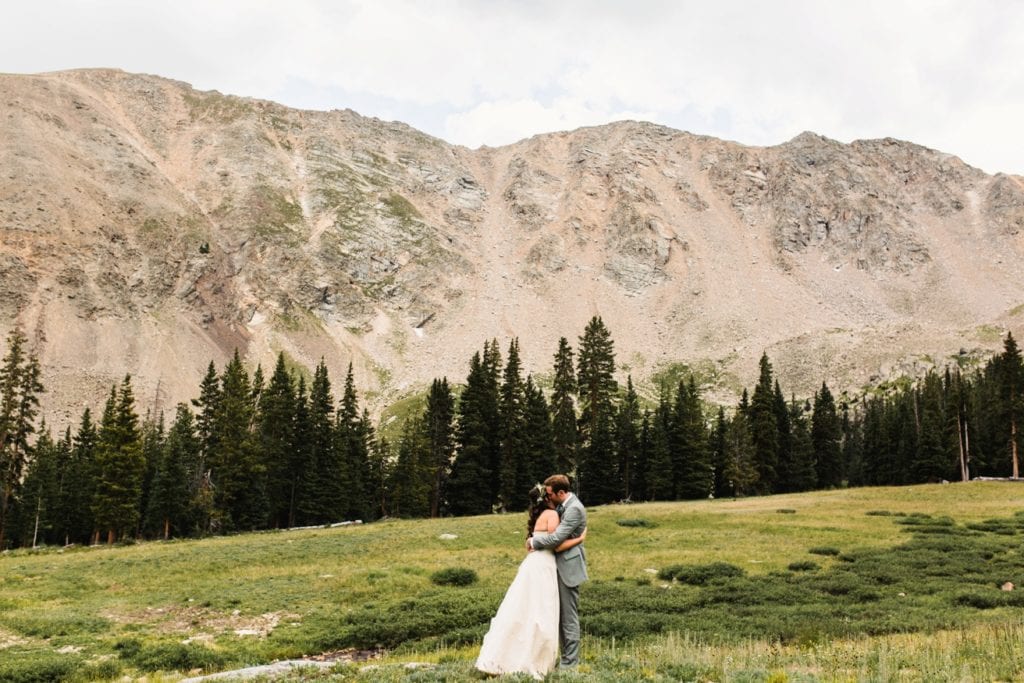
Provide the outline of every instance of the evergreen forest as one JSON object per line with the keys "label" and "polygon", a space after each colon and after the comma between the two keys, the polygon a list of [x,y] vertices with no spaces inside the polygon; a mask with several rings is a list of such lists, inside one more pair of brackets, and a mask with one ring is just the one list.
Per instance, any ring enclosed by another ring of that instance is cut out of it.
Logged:
{"label": "evergreen forest", "polygon": [[969,372],[955,366],[839,401],[824,382],[811,398],[787,397],[766,354],[761,357],[758,382],[729,408],[705,401],[693,375],[661,388],[656,401],[642,399],[629,376],[623,386],[617,380],[614,340],[600,317],[593,317],[574,346],[561,338],[543,386],[522,364],[518,338],[504,349],[493,339],[471,357],[464,382],[455,387],[446,377],[431,382],[423,410],[405,420],[391,440],[384,437],[360,402],[351,367],[337,392],[322,360],[308,381],[280,356],[268,378],[260,366],[250,373],[237,354],[220,370],[211,362],[193,400],[168,414],[140,413],[130,376],[111,388],[102,410],[84,410],[76,425],[54,435],[39,412],[39,395],[45,390],[39,364],[20,329],[9,334],[0,372],[0,547],[109,543],[200,536],[394,517],[434,517],[524,510],[530,486],[555,472],[568,473],[585,504],[748,496],[849,486],[898,485],[989,477],[1018,477],[1019,422],[1024,411],[1024,363],[1014,337],[1007,333],[1003,351]]}

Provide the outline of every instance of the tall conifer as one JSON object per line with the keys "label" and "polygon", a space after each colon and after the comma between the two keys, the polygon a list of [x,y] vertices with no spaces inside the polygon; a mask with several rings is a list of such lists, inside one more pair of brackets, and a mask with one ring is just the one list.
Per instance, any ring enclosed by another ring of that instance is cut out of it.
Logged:
{"label": "tall conifer", "polygon": [[26,338],[19,328],[15,328],[9,335],[7,341],[8,348],[0,367],[0,549],[4,548],[9,514],[17,500],[26,464],[31,454],[30,439],[35,430],[35,420],[38,410],[38,395],[44,390],[40,380],[40,369],[36,357],[25,350]]}
{"label": "tall conifer", "polygon": [[815,393],[811,426],[811,435],[813,444],[818,486],[824,488],[838,487],[844,480],[845,474],[841,456],[841,428],[833,396],[824,381],[820,390]]}
{"label": "tall conifer", "polygon": [[97,480],[92,506],[92,513],[99,531],[105,533],[108,544],[134,533],[139,522],[141,492],[145,466],[141,438],[130,377],[126,376],[118,391],[116,387],[112,388],[98,436],[97,453]]}
{"label": "tall conifer", "polygon": [[556,459],[556,471],[567,475],[575,473],[579,438],[576,409],[574,398],[577,392],[576,375],[572,350],[566,338],[562,336],[555,356],[553,390],[551,402],[552,420],[552,435]]}
{"label": "tall conifer", "polygon": [[456,443],[455,434],[455,408],[454,399],[446,378],[433,380],[428,396],[423,418],[423,426],[426,439],[426,451],[423,456],[422,468],[429,484],[429,515],[436,518],[442,514],[446,505],[447,484]]}
{"label": "tall conifer", "polygon": [[526,400],[525,387],[521,372],[518,340],[514,339],[510,344],[500,391],[501,458],[499,472],[500,479],[499,504],[506,510],[523,510],[527,504],[527,494],[532,484],[527,458],[526,427]]}
{"label": "tall conifer", "polygon": [[637,484],[637,464],[640,447],[640,423],[641,419],[639,399],[632,382],[632,377],[628,375],[626,390],[616,412],[615,427],[616,468],[619,474],[621,490],[619,498],[632,500],[636,496]]}
{"label": "tall conifer", "polygon": [[283,353],[279,353],[268,387],[262,390],[257,412],[258,438],[261,459],[266,471],[268,509],[270,526],[280,528],[292,526],[294,520],[293,495],[299,473],[297,460],[299,455],[295,440],[296,399],[293,379],[286,366]]}
{"label": "tall conifer", "polygon": [[771,364],[765,352],[760,359],[759,379],[751,398],[749,426],[754,448],[754,463],[757,473],[754,485],[758,493],[766,494],[775,492],[778,481],[777,475],[779,443],[779,431],[775,400],[774,382]]}
{"label": "tall conifer", "polygon": [[524,479],[527,490],[520,495],[525,498],[532,483],[542,482],[550,475],[559,472],[553,440],[552,423],[549,406],[541,389],[534,383],[532,375],[527,375],[525,390],[526,407],[524,428],[526,465],[526,475]]}
{"label": "tall conifer", "polygon": [[579,359],[577,365],[577,382],[581,405],[579,422],[580,428],[580,450],[578,456],[578,474],[576,486],[590,504],[610,503],[620,497],[619,475],[616,470],[613,433],[615,398],[619,389],[614,378],[615,366],[614,345],[609,332],[600,317],[595,316],[588,324],[580,340]]}
{"label": "tall conifer", "polygon": [[465,388],[460,397],[458,405],[457,442],[457,455],[453,464],[449,481],[449,510],[456,515],[470,515],[483,514],[491,511],[493,483],[498,474],[492,470],[492,445],[489,439],[490,429],[489,420],[496,418],[497,406],[496,396],[493,392],[487,368],[483,364],[481,355],[478,351],[472,357]]}

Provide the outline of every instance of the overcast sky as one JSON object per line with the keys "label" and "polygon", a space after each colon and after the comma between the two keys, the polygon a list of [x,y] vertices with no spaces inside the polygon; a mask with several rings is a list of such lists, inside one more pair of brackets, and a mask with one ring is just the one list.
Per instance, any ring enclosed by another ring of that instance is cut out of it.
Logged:
{"label": "overcast sky", "polygon": [[183,80],[200,89],[270,99],[290,106],[314,109],[351,108],[364,115],[399,120],[448,141],[469,146],[505,144],[538,133],[627,119],[649,120],[683,130],[759,145],[778,144],[807,129],[846,142],[860,138],[897,137],[949,152],[986,171],[1024,174],[1024,2],[1013,0],[706,1],[610,0],[447,1],[355,0],[159,0],[5,1],[0,19],[0,72],[31,73],[71,68],[113,67]]}

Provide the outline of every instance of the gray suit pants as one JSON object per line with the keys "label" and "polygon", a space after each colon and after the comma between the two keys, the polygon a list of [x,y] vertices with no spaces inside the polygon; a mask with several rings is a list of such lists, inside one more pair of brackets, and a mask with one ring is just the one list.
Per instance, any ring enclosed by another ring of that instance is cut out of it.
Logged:
{"label": "gray suit pants", "polygon": [[579,586],[573,587],[566,586],[559,576],[558,584],[560,613],[559,636],[561,651],[560,667],[573,667],[579,664],[580,650],[580,628],[578,608],[579,602]]}

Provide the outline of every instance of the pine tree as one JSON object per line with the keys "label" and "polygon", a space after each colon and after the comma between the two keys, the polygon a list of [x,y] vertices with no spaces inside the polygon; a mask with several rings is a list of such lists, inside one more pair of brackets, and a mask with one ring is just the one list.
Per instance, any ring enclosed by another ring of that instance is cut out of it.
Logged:
{"label": "pine tree", "polygon": [[201,383],[199,399],[192,399],[192,405],[199,410],[196,420],[197,432],[200,443],[199,469],[197,475],[196,487],[200,485],[200,480],[208,477],[209,466],[208,461],[216,446],[216,422],[221,396],[220,380],[212,360]]}
{"label": "pine tree", "polygon": [[669,500],[674,498],[672,461],[669,445],[669,439],[672,411],[671,402],[666,391],[663,387],[660,397],[658,406],[650,422],[650,435],[649,439],[646,496],[646,500]]}
{"label": "pine tree", "polygon": [[140,503],[140,528],[136,531],[136,535],[154,535],[158,530],[154,527],[147,527],[146,523],[149,518],[148,510],[152,493],[153,484],[162,459],[165,435],[165,427],[162,412],[155,421],[151,414],[147,414],[147,419],[143,422],[141,431],[142,437],[142,454],[145,465],[142,486],[142,493]]}
{"label": "pine tree", "polygon": [[892,458],[893,485],[905,484],[913,481],[912,464],[918,456],[920,440],[920,427],[917,390],[911,390],[896,396],[893,404],[890,408],[887,428],[888,434],[888,448]]}
{"label": "pine tree", "polygon": [[130,376],[125,376],[119,391],[113,387],[105,409],[98,436],[97,453],[97,480],[92,506],[92,514],[97,526],[97,530],[106,532],[107,543],[111,545],[116,539],[132,535],[137,527],[140,515],[140,503],[145,465]]}
{"label": "pine tree", "polygon": [[429,449],[426,426],[419,417],[407,420],[404,425],[398,449],[398,453],[389,488],[392,492],[392,501],[391,514],[400,517],[427,517],[430,512],[431,473],[427,463],[429,456]]}
{"label": "pine tree", "polygon": [[824,488],[833,488],[841,485],[845,474],[841,457],[841,429],[833,397],[824,381],[820,390],[815,394],[811,430],[818,486]]}
{"label": "pine tree", "polygon": [[929,372],[924,379],[920,397],[921,419],[920,442],[912,468],[914,482],[935,482],[946,479],[951,474],[953,462],[945,443],[946,434],[941,379],[933,372]]}
{"label": "pine tree", "polygon": [[725,459],[726,463],[725,476],[727,488],[733,496],[744,496],[759,491],[758,477],[761,471],[758,466],[756,447],[753,437],[749,414],[753,411],[742,409],[745,407],[741,401],[741,407],[729,422],[726,431]]}
{"label": "pine tree", "polygon": [[760,360],[760,368],[759,379],[750,402],[749,415],[749,424],[754,450],[754,459],[757,475],[755,479],[756,493],[765,494],[775,492],[778,482],[777,476],[779,441],[778,421],[775,404],[775,396],[772,369],[768,356],[764,353]]}
{"label": "pine tree", "polygon": [[947,411],[946,423],[947,435],[947,442],[950,446],[952,459],[957,465],[958,478],[962,481],[970,481],[970,470],[969,466],[970,456],[969,450],[971,429],[968,423],[968,396],[970,388],[967,381],[963,377],[959,369],[952,373],[947,369],[946,375]]}
{"label": "pine tree", "polygon": [[9,514],[16,503],[26,464],[31,456],[30,439],[35,430],[34,423],[38,408],[38,395],[43,392],[38,361],[34,355],[25,352],[26,339],[20,329],[16,328],[9,335],[7,341],[8,350],[2,361],[0,369],[0,549],[5,547]]}
{"label": "pine tree", "polygon": [[18,517],[19,521],[21,545],[35,548],[40,542],[44,544],[48,543],[56,526],[56,515],[59,505],[59,460],[58,447],[44,421],[40,426],[40,434],[32,451],[33,456],[26,469],[26,474],[22,487],[23,496],[20,502]]}
{"label": "pine tree", "polygon": [[567,475],[575,473],[579,438],[575,403],[574,399],[577,389],[573,352],[566,338],[562,337],[559,341],[559,345],[554,360],[554,378],[551,404],[552,418],[552,435],[556,459],[556,471]]}
{"label": "pine tree", "polygon": [[636,495],[637,475],[637,462],[639,454],[640,405],[638,396],[632,382],[632,377],[628,375],[626,390],[616,412],[615,427],[616,469],[620,473],[621,499],[631,500]]}
{"label": "pine tree", "polygon": [[850,415],[849,404],[842,404],[842,458],[846,465],[849,486],[865,486],[864,463],[864,452],[863,425],[861,415]]}
{"label": "pine tree", "polygon": [[317,469],[313,454],[313,430],[311,418],[311,402],[308,395],[304,376],[299,375],[295,395],[294,426],[293,434],[294,446],[289,462],[288,478],[289,482],[288,499],[288,527],[309,523],[309,509],[315,507],[311,493],[312,479],[316,473]]}
{"label": "pine tree", "polygon": [[720,406],[716,417],[715,424],[711,431],[710,446],[713,469],[713,494],[717,498],[728,494],[727,481],[725,475],[727,462],[726,457],[726,444],[728,423],[726,419],[724,407]]}
{"label": "pine tree", "polygon": [[650,499],[648,492],[649,487],[648,480],[651,460],[652,446],[652,415],[649,409],[645,409],[642,413],[638,435],[637,455],[634,466],[634,473],[631,491],[631,499],[637,501],[645,501]]}
{"label": "pine tree", "polygon": [[713,477],[710,452],[708,448],[708,437],[698,390],[694,379],[691,374],[688,382],[680,382],[673,418],[672,443],[674,458],[675,494],[677,498],[689,499],[704,498],[712,493]]}
{"label": "pine tree", "polygon": [[54,531],[51,542],[66,545],[70,542],[71,533],[76,524],[74,504],[77,494],[73,491],[83,485],[82,481],[77,478],[74,469],[74,445],[70,427],[66,427],[65,434],[57,445],[57,485],[54,515]]}
{"label": "pine tree", "polygon": [[[542,482],[550,475],[558,472],[556,452],[554,446],[552,424],[549,407],[542,390],[534,382],[531,374],[526,379],[525,392],[526,406],[524,427],[526,471],[524,478],[524,482],[532,482],[527,489],[534,483]],[[520,494],[526,498],[527,491]]]}
{"label": "pine tree", "polygon": [[895,483],[892,468],[892,460],[889,454],[885,404],[881,398],[873,398],[864,402],[862,410],[864,416],[863,420],[864,480],[867,485],[878,485]]}
{"label": "pine tree", "polygon": [[351,361],[348,367],[342,398],[336,418],[334,430],[334,447],[340,471],[339,478],[343,494],[336,515],[343,519],[361,519],[366,516],[366,447],[362,440],[359,406]]}
{"label": "pine tree", "polygon": [[778,446],[777,490],[781,492],[791,492],[796,490],[794,480],[796,476],[795,471],[797,466],[794,460],[792,437],[792,428],[790,422],[790,411],[777,378],[774,385],[774,403],[779,439]]}
{"label": "pine tree", "polygon": [[499,504],[502,438],[501,401],[500,390],[503,364],[497,339],[492,339],[489,344],[485,343],[483,353],[482,362],[487,390],[487,401],[485,405],[488,414],[484,425],[484,440],[486,444],[486,451],[490,459],[488,468],[491,473],[490,492],[489,499],[492,505]]}
{"label": "pine tree", "polygon": [[614,399],[619,390],[614,377],[615,366],[614,345],[609,332],[600,317],[594,317],[588,324],[580,340],[577,382],[581,402],[580,419],[580,450],[578,456],[577,488],[590,504],[597,505],[614,501],[620,496],[619,474],[616,470],[613,433]]}
{"label": "pine tree", "polygon": [[286,366],[283,353],[280,353],[268,386],[261,391],[257,420],[259,452],[266,472],[268,502],[270,526],[275,528],[290,527],[294,522],[293,496],[298,475],[296,459],[298,454],[295,441],[296,399],[293,379]]}
{"label": "pine tree", "polygon": [[490,467],[493,460],[491,452],[492,445],[488,439],[491,419],[497,416],[497,399],[479,353],[475,353],[472,358],[465,388],[460,397],[458,408],[457,441],[457,455],[452,467],[448,488],[449,511],[455,515],[472,515],[483,514],[491,511],[493,482],[498,476]]}
{"label": "pine tree", "polygon": [[370,491],[373,508],[371,518],[382,518],[391,514],[391,499],[392,495],[390,487],[392,482],[394,466],[390,444],[384,436],[380,436],[371,442],[369,462],[370,475],[369,480],[371,482]]}
{"label": "pine tree", "polygon": [[249,378],[237,351],[225,368],[221,380],[221,393],[215,423],[214,447],[209,460],[217,511],[222,531],[252,530],[264,527],[268,518],[265,483],[265,468],[259,458],[254,433],[255,411]]}
{"label": "pine tree", "polygon": [[352,462],[352,468],[355,472],[359,481],[359,485],[355,492],[359,497],[358,501],[359,519],[373,520],[379,517],[377,501],[377,491],[374,485],[375,465],[373,450],[376,440],[375,430],[368,410],[364,408],[361,416],[353,432],[353,442],[351,454]]}
{"label": "pine tree", "polygon": [[319,524],[336,521],[335,512],[344,493],[341,478],[342,474],[334,444],[334,403],[328,373],[325,363],[322,358],[315,371],[309,398],[309,419],[310,431],[309,466],[304,473],[302,484],[303,498],[299,508],[305,524]]}
{"label": "pine tree", "polygon": [[1000,413],[1004,427],[1004,437],[1009,458],[1010,476],[1015,479],[1020,477],[1019,457],[1018,455],[1021,438],[1020,420],[1024,410],[1024,362],[1016,342],[1011,333],[1008,332],[1004,344],[1004,351],[997,366],[999,387],[1002,404]]}
{"label": "pine tree", "polygon": [[72,485],[68,487],[65,499],[68,532],[64,541],[66,545],[73,542],[88,543],[93,539],[96,528],[91,508],[98,479],[97,449],[98,441],[98,433],[92,420],[90,410],[85,407],[73,442],[68,477]]}
{"label": "pine tree", "polygon": [[429,515],[434,518],[439,517],[445,508],[446,500],[446,488],[455,447],[455,410],[454,399],[446,378],[432,382],[423,419],[423,426],[426,438],[426,451],[422,466],[429,482]]}
{"label": "pine tree", "polygon": [[525,387],[521,373],[518,339],[514,339],[510,344],[500,394],[499,408],[501,431],[499,504],[504,510],[525,510],[527,493],[532,485],[527,459],[527,449],[525,429],[526,407]]}
{"label": "pine tree", "polygon": [[794,397],[789,405],[789,416],[791,451],[790,490],[798,492],[811,490],[817,487],[818,477],[815,462],[814,445],[811,434],[811,427],[807,415],[810,409],[806,402],[798,401]]}
{"label": "pine tree", "polygon": [[200,443],[195,431],[195,423],[191,412],[185,403],[177,405],[175,418],[161,448],[160,457],[153,482],[149,505],[147,509],[147,527],[155,530],[157,536],[166,540],[172,536],[185,536],[193,526],[189,515],[193,493],[192,486],[196,478],[194,470],[198,465],[197,453]]}

